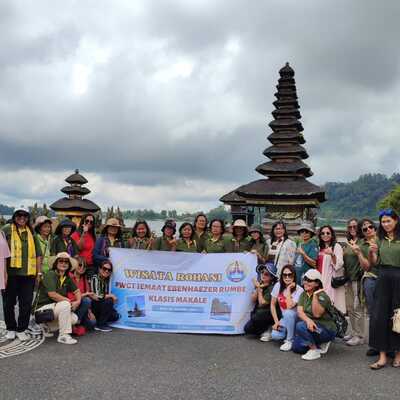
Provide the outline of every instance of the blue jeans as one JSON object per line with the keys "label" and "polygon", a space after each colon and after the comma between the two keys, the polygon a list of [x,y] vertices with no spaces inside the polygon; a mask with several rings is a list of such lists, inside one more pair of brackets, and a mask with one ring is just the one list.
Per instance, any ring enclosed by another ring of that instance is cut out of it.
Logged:
{"label": "blue jeans", "polygon": [[320,331],[319,333],[309,331],[305,322],[300,320],[296,325],[295,335],[292,350],[297,353],[304,354],[309,350],[310,346],[315,345],[319,347],[320,344],[332,341],[335,338],[336,334],[335,332],[329,330],[320,324],[316,322],[316,324]]}
{"label": "blue jeans", "polygon": [[297,315],[296,309],[287,309],[282,311],[282,317],[280,321],[280,330],[272,330],[272,340],[283,340],[285,339],[289,341],[293,341],[294,332],[296,323]]}
{"label": "blue jeans", "polygon": [[88,318],[88,311],[90,308],[92,303],[91,299],[87,297],[83,297],[79,306],[75,313],[80,321],[80,323],[90,330],[95,328],[96,323],[95,319],[94,321],[93,321]]}
{"label": "blue jeans", "polygon": [[373,308],[374,300],[374,296],[377,279],[373,278],[367,278],[369,277],[363,279],[363,287],[365,296],[366,306],[367,304],[368,313],[371,314]]}

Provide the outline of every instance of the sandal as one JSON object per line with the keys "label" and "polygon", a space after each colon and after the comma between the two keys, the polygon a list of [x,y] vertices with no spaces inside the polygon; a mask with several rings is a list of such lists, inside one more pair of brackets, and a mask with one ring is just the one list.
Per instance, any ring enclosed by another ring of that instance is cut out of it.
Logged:
{"label": "sandal", "polygon": [[378,362],[376,362],[374,363],[369,366],[370,368],[370,369],[374,370],[378,370],[383,368],[387,365],[385,364],[381,364]]}
{"label": "sandal", "polygon": [[396,360],[398,361],[393,361],[392,363],[392,367],[396,368],[400,368],[400,360]]}

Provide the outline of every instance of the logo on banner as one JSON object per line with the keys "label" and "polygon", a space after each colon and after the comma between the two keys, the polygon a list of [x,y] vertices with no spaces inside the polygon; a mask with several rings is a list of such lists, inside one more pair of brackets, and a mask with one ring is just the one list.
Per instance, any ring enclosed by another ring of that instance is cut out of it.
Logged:
{"label": "logo on banner", "polygon": [[235,261],[231,263],[227,266],[226,272],[227,278],[231,281],[237,283],[235,282],[240,282],[245,279],[246,276],[248,271],[247,270],[247,266],[243,263],[239,261]]}

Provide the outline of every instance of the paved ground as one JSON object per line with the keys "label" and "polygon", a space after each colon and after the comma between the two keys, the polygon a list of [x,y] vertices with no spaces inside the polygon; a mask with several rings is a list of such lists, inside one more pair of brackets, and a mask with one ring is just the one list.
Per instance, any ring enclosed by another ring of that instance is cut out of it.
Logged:
{"label": "paved ground", "polygon": [[400,370],[389,367],[375,372],[368,369],[368,360],[364,354],[367,347],[349,348],[339,343],[335,344],[324,358],[313,362],[302,361],[298,355],[280,352],[276,344],[261,342],[241,336],[232,337],[212,335],[149,333],[114,329],[112,333],[94,333],[81,338],[77,346],[58,345],[54,339],[48,339],[40,346],[25,354],[0,360],[0,399],[69,399],[144,399],[148,400],[177,399],[331,399],[395,399],[400,395],[399,382]]}

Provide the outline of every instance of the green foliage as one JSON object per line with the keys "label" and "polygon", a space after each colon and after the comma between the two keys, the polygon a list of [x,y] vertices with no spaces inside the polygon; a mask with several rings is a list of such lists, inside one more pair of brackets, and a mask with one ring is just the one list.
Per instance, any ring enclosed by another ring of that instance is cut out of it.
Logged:
{"label": "green foliage", "polygon": [[388,194],[382,200],[378,202],[378,208],[381,209],[390,208],[397,212],[399,215],[400,211],[400,185],[398,185]]}
{"label": "green foliage", "polygon": [[207,216],[209,220],[210,221],[217,218],[225,221],[229,221],[231,220],[231,216],[230,212],[227,211],[223,205],[220,206],[211,210],[207,213]]}
{"label": "green foliage", "polygon": [[319,215],[324,218],[331,219],[341,218],[346,219],[353,217],[361,218],[365,216],[376,218],[377,212],[378,202],[392,190],[395,186],[400,184],[400,174],[395,173],[391,177],[381,174],[367,174],[360,176],[357,180],[347,183],[329,182],[324,185],[327,196],[327,201],[321,205],[321,209]]}

